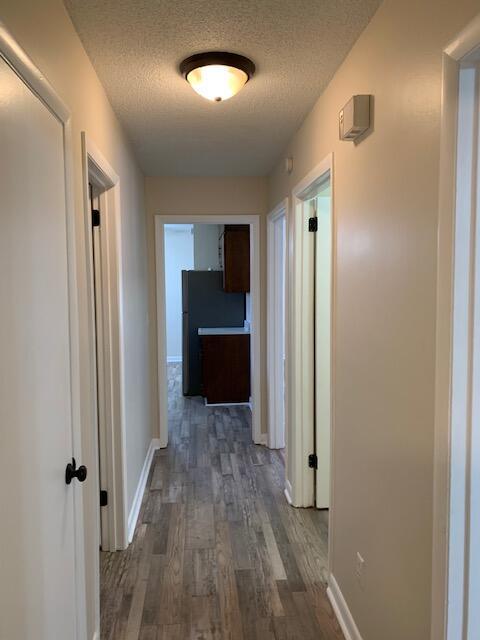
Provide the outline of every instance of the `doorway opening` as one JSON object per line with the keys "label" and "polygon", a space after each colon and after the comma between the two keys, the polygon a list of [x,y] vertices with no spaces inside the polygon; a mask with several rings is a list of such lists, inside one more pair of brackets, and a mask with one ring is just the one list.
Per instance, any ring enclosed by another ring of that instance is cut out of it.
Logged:
{"label": "doorway opening", "polygon": [[[251,419],[250,404],[251,395],[250,344],[251,311],[250,296],[250,230],[248,225],[199,224],[165,224],[164,229],[165,287],[169,438],[173,443],[179,433],[190,450],[201,438],[198,432],[207,427],[209,420],[239,426],[243,419],[246,428],[251,430],[249,423]],[[187,454],[192,463],[192,450]]]}
{"label": "doorway opening", "polygon": [[330,490],[331,480],[332,388],[333,314],[334,310],[333,261],[334,235],[332,197],[332,156],[328,157],[294,189],[288,234],[290,263],[289,268],[288,333],[289,339],[287,353],[288,407],[286,496],[294,506],[305,507],[315,506],[319,509],[331,509]]}
{"label": "doorway opening", "polygon": [[86,524],[86,537],[90,538],[88,546],[96,556],[86,559],[95,572],[96,593],[92,595],[92,605],[97,620],[101,620],[100,577],[102,561],[111,552],[125,549],[130,544],[126,500],[124,457],[124,432],[122,402],[123,396],[123,367],[120,312],[121,272],[120,268],[119,179],[109,164],[88,137],[83,132],[82,140],[84,183],[85,236],[86,240],[91,367],[90,373],[92,405],[91,410],[93,429],[85,433],[85,442],[91,464],[91,485],[87,496],[89,520]]}
{"label": "doorway opening", "polygon": [[252,440],[259,445],[264,443],[261,427],[259,311],[259,216],[156,216],[156,247],[157,269],[159,396],[160,414],[160,442],[162,447],[167,446],[169,417],[174,418],[176,407],[182,408],[185,398],[196,403],[195,408],[200,414],[205,406],[224,406],[247,405],[251,410],[251,428]]}

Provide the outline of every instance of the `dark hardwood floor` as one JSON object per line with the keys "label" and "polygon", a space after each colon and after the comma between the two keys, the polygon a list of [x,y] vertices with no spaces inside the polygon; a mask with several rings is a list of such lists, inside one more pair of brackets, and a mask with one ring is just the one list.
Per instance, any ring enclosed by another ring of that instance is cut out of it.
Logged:
{"label": "dark hardwood floor", "polygon": [[169,395],[170,441],[169,448],[156,452],[133,542],[125,552],[101,553],[101,639],[106,640],[337,640],[344,639],[325,593],[327,554],[327,514],[313,509],[294,509],[287,504],[283,494],[284,469],[282,456],[277,452],[251,443],[250,411],[246,408],[206,408],[200,398],[182,398],[180,365],[169,365]]}

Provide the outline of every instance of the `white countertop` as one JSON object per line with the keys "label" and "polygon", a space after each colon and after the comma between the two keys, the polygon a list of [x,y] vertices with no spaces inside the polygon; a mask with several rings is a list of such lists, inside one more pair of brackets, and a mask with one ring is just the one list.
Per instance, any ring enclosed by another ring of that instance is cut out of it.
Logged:
{"label": "white countertop", "polygon": [[216,328],[198,328],[198,335],[250,335],[250,329],[245,327],[220,327]]}

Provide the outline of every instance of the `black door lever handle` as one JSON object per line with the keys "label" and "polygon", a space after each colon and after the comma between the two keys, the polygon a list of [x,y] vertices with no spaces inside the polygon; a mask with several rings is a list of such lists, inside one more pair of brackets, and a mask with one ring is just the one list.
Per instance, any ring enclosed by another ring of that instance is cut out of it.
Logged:
{"label": "black door lever handle", "polygon": [[77,478],[79,482],[84,482],[87,476],[87,468],[82,464],[77,470],[75,458],[72,458],[72,462],[67,464],[65,474],[65,481],[67,485],[71,484],[73,478]]}

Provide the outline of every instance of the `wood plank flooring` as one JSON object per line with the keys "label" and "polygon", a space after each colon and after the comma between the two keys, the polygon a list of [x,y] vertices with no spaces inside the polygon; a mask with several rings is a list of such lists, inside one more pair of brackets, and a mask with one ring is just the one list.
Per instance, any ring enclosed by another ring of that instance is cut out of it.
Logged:
{"label": "wood plank flooring", "polygon": [[169,448],[156,452],[133,542],[125,552],[101,553],[101,640],[342,640],[342,635],[325,593],[325,580],[327,560],[327,513],[311,509],[294,509],[287,504],[283,494],[284,465],[281,453],[251,444],[250,410],[243,408],[205,408],[200,398],[186,399],[181,395],[181,365],[169,365],[169,397],[170,443]]}

